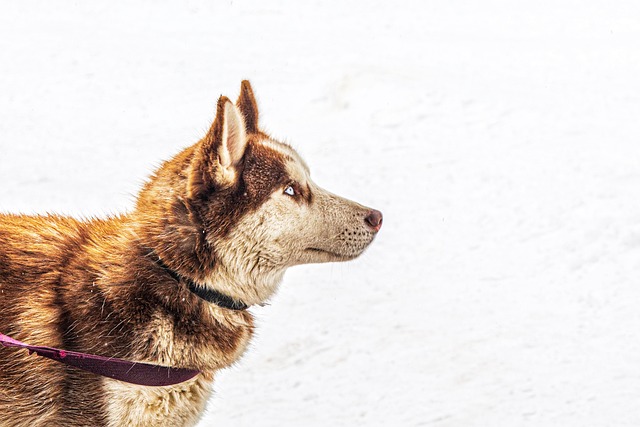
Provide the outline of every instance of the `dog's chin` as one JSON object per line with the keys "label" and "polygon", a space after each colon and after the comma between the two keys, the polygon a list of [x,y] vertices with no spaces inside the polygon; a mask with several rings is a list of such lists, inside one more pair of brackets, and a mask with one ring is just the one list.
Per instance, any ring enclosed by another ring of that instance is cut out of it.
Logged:
{"label": "dog's chin", "polygon": [[352,253],[341,253],[336,251],[317,248],[308,248],[303,251],[302,262],[300,263],[315,263],[338,262],[353,260],[362,254],[363,250]]}

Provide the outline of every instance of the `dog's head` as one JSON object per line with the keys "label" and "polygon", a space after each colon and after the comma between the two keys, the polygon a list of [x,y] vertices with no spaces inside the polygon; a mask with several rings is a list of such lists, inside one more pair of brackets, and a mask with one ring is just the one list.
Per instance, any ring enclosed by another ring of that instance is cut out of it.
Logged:
{"label": "dog's head", "polygon": [[235,104],[225,97],[219,98],[215,119],[207,135],[175,160],[180,166],[177,171],[184,189],[179,198],[184,208],[173,206],[173,212],[184,210],[186,216],[181,222],[182,227],[187,222],[194,225],[196,236],[178,244],[204,253],[196,254],[199,260],[211,260],[212,266],[201,279],[250,303],[261,302],[272,294],[287,267],[300,264],[350,260],[360,255],[374,239],[382,224],[382,213],[337,196],[321,188],[311,180],[308,166],[293,148],[268,136],[259,130],[257,105],[249,81],[243,81],[241,87],[241,94]]}

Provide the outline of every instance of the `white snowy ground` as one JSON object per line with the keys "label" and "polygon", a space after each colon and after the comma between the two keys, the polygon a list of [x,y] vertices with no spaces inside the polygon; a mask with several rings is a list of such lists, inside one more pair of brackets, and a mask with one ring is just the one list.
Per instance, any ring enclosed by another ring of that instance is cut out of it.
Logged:
{"label": "white snowy ground", "polygon": [[235,98],[242,78],[250,78],[258,95],[264,127],[295,145],[306,158],[319,185],[384,211],[385,221],[378,239],[362,258],[348,264],[292,268],[271,307],[255,309],[260,331],[243,361],[221,374],[202,426],[640,426],[640,87],[640,3],[632,2],[546,0],[533,2],[446,0],[405,2],[375,1],[135,2],[42,0],[0,3],[0,209],[4,211],[68,213],[77,216],[104,215],[130,209],[140,184],[159,162],[200,138],[212,119],[216,98],[222,93]]}

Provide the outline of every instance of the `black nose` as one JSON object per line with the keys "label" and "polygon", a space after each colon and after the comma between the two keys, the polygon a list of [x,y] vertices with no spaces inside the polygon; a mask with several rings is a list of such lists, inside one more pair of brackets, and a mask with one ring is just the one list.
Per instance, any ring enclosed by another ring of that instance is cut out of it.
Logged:
{"label": "black nose", "polygon": [[365,222],[372,228],[377,232],[381,227],[383,218],[382,214],[380,211],[373,209],[375,210],[370,211],[368,215],[365,218]]}

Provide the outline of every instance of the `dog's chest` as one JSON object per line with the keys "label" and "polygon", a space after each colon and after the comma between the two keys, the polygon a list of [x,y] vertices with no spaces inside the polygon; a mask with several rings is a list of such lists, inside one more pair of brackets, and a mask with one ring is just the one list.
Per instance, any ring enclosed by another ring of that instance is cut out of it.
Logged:
{"label": "dog's chest", "polygon": [[183,383],[167,387],[148,387],[129,384],[105,378],[104,387],[107,400],[107,418],[109,427],[123,426],[174,427],[185,427],[195,425],[203,412],[212,388],[212,380],[208,380],[199,375],[193,379]]}

